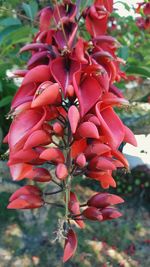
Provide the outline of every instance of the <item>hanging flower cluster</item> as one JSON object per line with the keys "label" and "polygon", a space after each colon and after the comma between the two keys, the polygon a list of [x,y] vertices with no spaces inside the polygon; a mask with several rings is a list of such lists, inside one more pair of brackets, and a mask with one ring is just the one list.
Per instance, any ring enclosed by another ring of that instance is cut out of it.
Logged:
{"label": "hanging flower cluster", "polygon": [[136,13],[138,13],[142,15],[143,16],[138,17],[136,20],[136,25],[140,28],[138,29],[150,31],[150,3],[146,2],[140,2],[142,3],[138,3],[138,7],[136,9]]}
{"label": "hanging flower cluster", "polygon": [[[65,208],[63,217],[65,242],[63,261],[66,262],[75,252],[77,245],[77,238],[73,228],[72,221],[83,229],[85,220],[100,221],[115,219],[121,216],[115,205],[123,202],[123,198],[109,193],[97,193],[84,204],[80,204],[76,195],[71,186],[71,182],[78,176],[83,175],[99,182],[102,188],[116,187],[116,183],[111,173],[118,168],[128,168],[128,162],[119,150],[121,143],[126,142],[136,145],[134,135],[122,122],[115,112],[113,108],[129,104],[114,84],[125,76],[120,69],[121,59],[116,56],[118,42],[112,37],[106,34],[108,17],[113,7],[113,0],[97,0],[79,15],[79,6],[67,0],[60,4],[56,2],[53,8],[49,7],[44,8],[39,14],[40,23],[39,30],[32,43],[24,46],[20,52],[31,51],[31,56],[27,65],[27,70],[17,70],[15,75],[24,78],[12,102],[10,113],[13,119],[9,132],[4,141],[9,143],[9,159],[8,163],[13,180],[19,181],[25,178],[34,181],[45,184],[44,192],[36,186],[29,184],[18,189],[10,198],[9,209],[29,209],[40,208],[48,202],[46,197],[51,198],[54,193],[64,193],[63,204],[57,205]],[[48,192],[46,188],[50,181],[60,188],[55,192]],[[84,25],[90,37],[88,41],[82,38],[80,34]],[[51,174],[46,166],[52,166],[54,170]]]}

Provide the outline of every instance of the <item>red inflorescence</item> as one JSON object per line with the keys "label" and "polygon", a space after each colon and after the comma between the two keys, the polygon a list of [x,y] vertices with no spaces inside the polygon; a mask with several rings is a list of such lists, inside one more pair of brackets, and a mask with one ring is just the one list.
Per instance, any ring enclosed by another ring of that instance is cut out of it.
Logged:
{"label": "red inflorescence", "polygon": [[137,17],[136,22],[137,27],[142,30],[145,30],[149,32],[150,30],[150,3],[146,2],[140,2],[142,3],[138,3],[138,5],[136,9],[136,13],[141,13],[142,16]]}
{"label": "red inflorescence", "polygon": [[[56,192],[65,192],[64,200],[66,208],[66,219],[65,224],[69,223],[66,229],[66,238],[63,261],[67,261],[75,252],[77,245],[77,237],[71,226],[71,221],[76,222],[80,228],[84,228],[84,223],[87,219],[101,221],[119,218],[121,214],[114,205],[124,202],[120,197],[107,193],[98,193],[90,198],[84,205],[80,204],[75,193],[70,191],[72,178],[81,175],[100,182],[101,188],[117,187],[111,172],[119,168],[128,168],[128,162],[119,150],[120,146],[124,141],[136,146],[136,141],[133,134],[123,123],[115,112],[113,108],[129,104],[113,83],[118,82],[125,76],[120,69],[120,60],[116,54],[118,43],[114,38],[106,34],[108,17],[113,8],[113,1],[96,0],[92,6],[88,7],[79,14],[77,6],[68,0],[60,4],[55,3],[54,8],[48,7],[41,10],[39,14],[40,22],[39,31],[34,38],[32,43],[24,46],[20,52],[30,51],[31,55],[27,65],[27,70],[15,72],[15,76],[23,77],[23,81],[12,102],[10,113],[13,119],[9,132],[5,140],[9,145],[9,159],[8,163],[13,180],[18,181],[26,178],[33,181],[40,182],[55,182],[61,189]],[[8,208],[13,209],[30,209],[42,207],[46,202],[45,197],[52,194],[42,192],[37,186],[27,185],[18,190],[11,196]],[[88,41],[82,38],[82,29],[84,24],[90,37]],[[56,177],[54,178],[46,166],[54,167]]]}

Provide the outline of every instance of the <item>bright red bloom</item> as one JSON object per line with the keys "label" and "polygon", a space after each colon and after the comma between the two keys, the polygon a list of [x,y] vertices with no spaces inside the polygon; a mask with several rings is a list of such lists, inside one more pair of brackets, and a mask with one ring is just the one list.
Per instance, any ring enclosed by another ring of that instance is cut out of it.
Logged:
{"label": "bright red bloom", "polygon": [[[118,196],[107,193],[98,193],[93,196],[84,204],[80,204],[76,193],[72,192],[72,180],[76,181],[76,176],[82,175],[98,182],[102,188],[116,187],[116,183],[113,177],[113,170],[120,168],[128,168],[128,162],[119,149],[123,141],[136,146],[136,140],[130,129],[124,125],[119,116],[115,113],[114,108],[129,104],[120,91],[114,84],[126,76],[119,68],[123,61],[118,58],[116,53],[119,43],[113,37],[106,35],[108,18],[113,9],[113,0],[96,0],[78,16],[78,7],[69,0],[64,0],[62,4],[57,4],[53,7],[47,7],[40,11],[38,15],[40,21],[39,26],[39,31],[34,38],[32,43],[24,46],[20,52],[30,51],[31,56],[27,64],[27,70],[18,70],[13,74],[22,78],[22,82],[12,102],[10,113],[13,119],[9,132],[4,141],[9,144],[9,159],[8,163],[13,180],[17,181],[25,179],[43,183],[44,191],[35,186],[27,185],[18,190],[11,196],[8,208],[24,209],[37,208],[49,203],[45,197],[58,193],[64,193],[65,216],[63,216],[62,223],[66,240],[64,250],[63,263],[71,258],[77,249],[77,237],[71,226],[71,221],[75,222],[80,228],[84,228],[84,220],[103,221],[118,218],[122,214],[115,208],[116,204],[122,203],[123,199]],[[89,35],[89,42],[80,35],[80,20],[81,16]],[[60,188],[54,192],[47,192],[47,182],[53,183]],[[147,16],[149,10],[149,6],[145,5],[143,10]],[[142,27],[148,27],[149,21],[147,20]],[[54,170],[49,173],[49,167]],[[62,204],[55,205],[64,208]]]}

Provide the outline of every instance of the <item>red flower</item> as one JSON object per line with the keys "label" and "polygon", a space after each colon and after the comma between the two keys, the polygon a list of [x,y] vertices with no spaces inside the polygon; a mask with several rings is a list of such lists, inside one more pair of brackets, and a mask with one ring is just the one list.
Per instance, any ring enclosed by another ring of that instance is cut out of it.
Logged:
{"label": "red flower", "polygon": [[100,4],[96,4],[94,5],[93,5],[87,9],[87,13],[85,22],[86,24],[87,31],[94,37],[101,35],[106,33],[107,25],[108,16],[108,12],[104,6]]}
{"label": "red flower", "polygon": [[38,188],[34,186],[28,185],[29,186],[25,186],[19,189],[11,196],[9,200],[10,202],[8,206],[8,209],[29,209],[40,208],[42,205],[43,207],[44,202],[41,196],[42,193],[39,188]]}
{"label": "red flower", "polygon": [[[47,7],[40,11],[38,15],[40,20],[39,31],[34,38],[32,43],[24,46],[20,52],[29,51],[31,56],[27,64],[27,70],[18,70],[13,74],[22,78],[22,82],[12,102],[10,113],[13,120],[8,134],[4,140],[9,146],[9,159],[8,163],[13,180],[20,180],[25,179],[43,183],[42,190],[32,185],[23,186],[11,196],[8,208],[25,209],[39,208],[46,204],[55,204],[65,211],[62,221],[61,231],[57,231],[59,238],[65,236],[66,240],[64,250],[63,262],[69,260],[75,253],[77,246],[77,238],[75,233],[72,229],[71,221],[75,222],[80,228],[84,228],[84,220],[103,221],[118,218],[122,214],[115,208],[116,204],[122,203],[123,199],[118,196],[107,193],[98,193],[93,196],[84,204],[80,204],[76,193],[72,192],[72,181],[77,182],[76,176],[83,176],[98,181],[102,188],[116,187],[116,182],[112,175],[117,168],[128,168],[128,162],[119,149],[122,142],[127,142],[133,145],[137,145],[134,135],[129,128],[125,126],[113,108],[129,104],[114,83],[126,78],[125,74],[120,70],[120,66],[123,62],[118,58],[116,53],[119,43],[113,37],[106,35],[108,17],[113,8],[113,0],[95,0],[92,6],[86,8],[79,17],[78,12],[79,8],[69,0],[64,0],[62,4],[57,4],[53,7]],[[46,198],[58,193],[64,193],[64,204],[49,202]],[[85,24],[87,30],[90,34],[89,41],[85,40],[81,34],[79,21],[81,17]],[[53,183],[60,189],[52,192],[48,191],[47,182]],[[149,17],[143,22],[142,27],[149,28]],[[148,14],[149,6],[145,5],[143,11]]]}
{"label": "red flower", "polygon": [[67,238],[65,243],[64,250],[63,261],[64,263],[70,259],[74,254],[77,248],[77,238],[75,232],[71,229],[70,229],[67,234]]}

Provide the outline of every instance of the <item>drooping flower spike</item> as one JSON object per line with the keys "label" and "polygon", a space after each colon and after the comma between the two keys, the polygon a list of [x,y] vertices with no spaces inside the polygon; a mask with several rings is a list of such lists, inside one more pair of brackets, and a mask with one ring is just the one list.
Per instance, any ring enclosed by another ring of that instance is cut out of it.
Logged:
{"label": "drooping flower spike", "polygon": [[[39,31],[34,38],[32,44],[25,45],[20,52],[28,51],[31,55],[25,71],[18,70],[13,74],[22,78],[22,83],[13,99],[10,112],[13,119],[9,132],[4,141],[9,144],[9,159],[8,163],[13,180],[17,181],[25,179],[35,182],[44,183],[45,187],[43,191],[37,186],[27,185],[19,189],[11,196],[8,208],[13,209],[28,209],[39,208],[48,203],[47,198],[56,193],[64,192],[64,201],[65,213],[61,221],[65,225],[64,229],[65,243],[63,261],[65,262],[73,256],[77,247],[77,237],[73,229],[73,222],[81,228],[85,227],[86,220],[101,221],[114,219],[122,216],[115,206],[123,202],[123,198],[107,193],[97,193],[81,205],[71,181],[80,175],[98,181],[102,188],[116,187],[116,182],[112,175],[113,171],[119,168],[129,168],[128,163],[119,148],[123,141],[136,145],[136,141],[132,132],[123,123],[115,112],[113,107],[127,105],[128,102],[114,84],[125,76],[120,70],[121,61],[116,54],[118,43],[113,37],[107,35],[107,20],[113,8],[113,1],[96,0],[91,6],[84,8],[79,17],[77,6],[68,0],[60,4],[55,3],[54,7],[46,7],[39,12]],[[54,183],[60,188],[55,192],[47,192],[47,183]],[[82,35],[83,19],[89,35],[89,40],[85,40]],[[46,166],[50,166],[54,168],[53,175]],[[82,23],[79,22],[82,17]]]}

